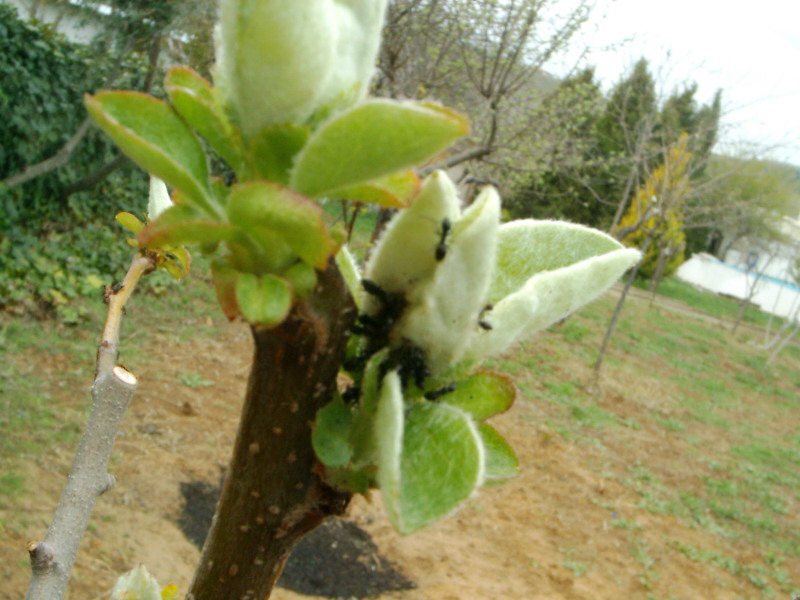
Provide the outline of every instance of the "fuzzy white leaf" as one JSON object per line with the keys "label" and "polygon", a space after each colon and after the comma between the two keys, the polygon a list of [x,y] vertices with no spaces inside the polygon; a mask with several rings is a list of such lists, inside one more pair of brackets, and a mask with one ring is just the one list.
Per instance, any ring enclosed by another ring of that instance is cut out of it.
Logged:
{"label": "fuzzy white leaf", "polygon": [[335,259],[340,272],[352,295],[356,303],[357,307],[361,307],[360,279],[361,279],[359,268],[356,262],[355,258],[349,250],[347,246],[343,246],[336,255]]}
{"label": "fuzzy white leaf", "polygon": [[494,305],[490,318],[493,330],[475,333],[469,355],[470,361],[478,361],[485,357],[502,352],[518,341],[553,324],[599,296],[615,283],[623,273],[639,260],[641,255],[637,250],[619,249],[605,254],[584,260],[570,266],[534,275],[521,289],[507,296]]}
{"label": "fuzzy white leaf", "polygon": [[220,21],[217,37],[217,70],[215,76],[217,86],[238,115],[245,136],[251,138],[268,125],[288,122],[303,123],[323,105],[347,97],[350,103],[363,99],[373,72],[387,0],[222,0],[219,11]]}
{"label": "fuzzy white leaf", "polygon": [[437,266],[435,255],[436,247],[440,239],[442,223],[445,218],[452,222],[456,221],[460,212],[459,202],[454,184],[444,172],[438,170],[425,179],[419,194],[410,208],[400,212],[387,226],[386,230],[377,243],[365,270],[365,276],[379,285],[389,293],[405,293],[415,286],[431,278]]}
{"label": "fuzzy white leaf", "polygon": [[378,449],[378,465],[377,482],[383,496],[388,516],[393,523],[398,523],[400,519],[399,508],[401,488],[400,470],[404,423],[404,405],[400,377],[396,371],[391,371],[383,378],[374,426],[375,444]]}
{"label": "fuzzy white leaf", "polygon": [[437,265],[434,276],[428,284],[415,286],[409,294],[410,307],[397,329],[396,335],[402,339],[407,339],[425,352],[429,368],[436,374],[461,358],[466,350],[470,332],[475,328],[479,314],[484,304],[495,263],[495,254],[500,216],[500,199],[495,189],[487,186],[454,225],[445,256]]}
{"label": "fuzzy white leaf", "polygon": [[143,565],[139,565],[128,573],[118,578],[111,594],[110,600],[161,600],[161,589],[155,579],[147,570]]}
{"label": "fuzzy white leaf", "polygon": [[154,221],[160,214],[173,205],[166,186],[162,180],[151,175],[150,178],[149,197],[147,213],[149,220]]}

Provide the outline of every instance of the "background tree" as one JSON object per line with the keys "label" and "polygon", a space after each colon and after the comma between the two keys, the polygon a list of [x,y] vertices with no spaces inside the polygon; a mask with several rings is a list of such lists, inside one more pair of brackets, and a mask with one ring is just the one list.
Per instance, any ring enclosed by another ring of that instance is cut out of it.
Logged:
{"label": "background tree", "polygon": [[517,171],[529,170],[551,152],[549,147],[537,148],[526,134],[540,125],[541,112],[535,109],[558,82],[542,69],[552,57],[563,49],[588,16],[591,6],[589,2],[580,2],[565,13],[554,12],[554,3],[543,0],[524,0],[477,2],[473,0],[397,0],[390,4],[386,40],[379,58],[380,76],[376,93],[383,95],[414,98],[430,95],[473,115],[473,132],[469,138],[456,146],[455,151],[428,168],[448,168],[468,162],[466,168],[475,180],[502,182]]}
{"label": "background tree", "polygon": [[[645,254],[638,270],[643,277],[657,281],[662,277],[671,275],[684,262],[685,238],[683,227],[683,205],[690,192],[689,175],[688,171],[692,153],[688,149],[689,135],[683,134],[668,150],[664,158],[664,162],[649,174],[644,184],[640,186],[614,233],[623,243],[642,249]],[[647,250],[643,249],[647,241]]]}

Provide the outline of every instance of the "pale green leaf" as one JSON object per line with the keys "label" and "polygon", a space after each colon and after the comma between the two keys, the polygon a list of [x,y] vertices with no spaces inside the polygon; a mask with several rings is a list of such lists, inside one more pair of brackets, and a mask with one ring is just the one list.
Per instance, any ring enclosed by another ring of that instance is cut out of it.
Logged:
{"label": "pale green leaf", "polygon": [[228,200],[227,211],[230,222],[252,233],[256,240],[263,238],[263,230],[269,230],[284,240],[295,254],[309,264],[321,269],[325,267],[334,246],[323,220],[323,211],[317,204],[295,192],[268,182],[249,182],[233,188]]}
{"label": "pale green leaf", "polygon": [[491,285],[488,302],[496,302],[525,285],[529,279],[538,273],[563,268],[587,259],[624,248],[620,243],[603,232],[580,225],[561,221],[545,221],[527,219],[513,221],[502,225],[498,232],[497,265]]}
{"label": "pale green leaf", "polygon": [[296,297],[301,299],[309,296],[315,287],[318,281],[315,269],[309,264],[302,262],[297,262],[282,273],[281,276],[291,285]]}
{"label": "pale green leaf", "polygon": [[116,214],[115,219],[119,224],[136,235],[144,226],[141,220],[131,213],[127,212],[121,212]]}
{"label": "pale green leaf", "polygon": [[143,565],[139,565],[128,573],[118,578],[116,583],[111,593],[110,600],[162,600],[160,587],[155,579],[147,570]]}
{"label": "pale green leaf", "polygon": [[475,420],[480,421],[508,410],[515,400],[516,394],[516,389],[510,378],[501,374],[487,371],[480,371],[458,382],[454,391],[442,397],[442,401],[459,408],[471,414]]}
{"label": "pale green leaf", "polygon": [[354,452],[349,439],[353,419],[352,410],[338,397],[318,411],[316,417],[312,437],[312,443],[317,456],[324,465],[331,468],[344,467],[351,459]]}
{"label": "pale green leaf", "polygon": [[426,353],[428,367],[436,374],[461,359],[468,347],[470,336],[477,327],[478,317],[485,304],[485,299],[495,263],[495,251],[500,215],[499,198],[494,188],[487,187],[453,225],[449,238],[442,241],[446,246],[446,252],[437,265],[432,280],[415,285],[406,295],[411,303],[396,334],[407,339]]}
{"label": "pale green leaf", "polygon": [[502,352],[516,342],[555,323],[596,298],[614,284],[622,274],[639,260],[641,255],[638,251],[629,249],[618,249],[599,256],[592,257],[566,267],[534,275],[524,286],[495,304],[491,312],[492,330],[476,332],[467,358],[473,361]]}
{"label": "pale green leaf", "polygon": [[238,173],[242,173],[244,164],[242,144],[240,136],[228,119],[218,102],[210,83],[193,70],[185,66],[177,66],[168,71],[165,81],[165,88],[174,107],[192,128],[200,134],[221,157]]}
{"label": "pale green leaf", "polygon": [[479,425],[479,430],[485,451],[486,475],[487,482],[506,480],[519,475],[519,460],[512,448],[502,435],[489,425],[484,423]]}
{"label": "pale green leaf", "polygon": [[328,196],[354,201],[373,204],[387,208],[406,208],[420,191],[420,179],[412,170],[407,170],[351,187],[332,191]]}
{"label": "pale green leaf", "polygon": [[294,162],[294,158],[306,143],[310,135],[310,128],[292,123],[270,125],[261,131],[250,143],[251,162],[258,178],[286,185],[289,180],[289,174]]}
{"label": "pale green leaf", "polygon": [[347,246],[343,246],[336,255],[335,260],[348,288],[356,303],[357,307],[361,308],[361,298],[360,287],[361,275],[355,259]]}
{"label": "pale green leaf", "polygon": [[166,103],[141,93],[124,91],[108,91],[85,97],[85,104],[89,113],[98,124],[134,162],[169,185],[182,191],[194,204],[213,217],[219,217],[219,208],[210,196],[206,158],[201,143],[183,120]]}
{"label": "pale green leaf", "polygon": [[292,304],[292,292],[287,282],[282,278],[269,274],[258,276],[248,273],[241,273],[238,278],[235,285],[236,300],[242,316],[250,323],[265,328],[270,328],[279,325],[287,316]]}
{"label": "pale green leaf", "polygon": [[410,533],[452,512],[484,481],[484,454],[482,444],[474,423],[466,413],[445,404],[420,403],[413,406],[406,416],[400,470],[401,477],[400,500],[398,508],[399,518],[395,525],[400,533]]}
{"label": "pale green leaf", "polygon": [[[376,421],[376,433],[380,447],[378,479],[389,518],[395,528],[402,534],[411,533],[452,512],[481,485],[484,475],[484,453],[480,436],[474,423],[468,414],[452,406],[426,402],[416,403],[407,411],[404,418],[402,397],[398,378],[388,393],[386,376]],[[397,457],[399,436],[402,440]]]}
{"label": "pale green leaf", "polygon": [[335,190],[350,187],[412,167],[436,155],[470,130],[466,120],[458,114],[411,103],[401,103],[389,100],[373,100],[358,105],[323,123],[314,133],[298,156],[290,181],[291,188],[313,197],[324,196]]}
{"label": "pale green leaf", "polygon": [[174,205],[165,211],[156,219],[139,232],[138,238],[141,247],[158,247],[166,245],[177,245],[226,241],[234,240],[240,233],[236,227],[207,219],[197,218],[203,216],[188,205]]}

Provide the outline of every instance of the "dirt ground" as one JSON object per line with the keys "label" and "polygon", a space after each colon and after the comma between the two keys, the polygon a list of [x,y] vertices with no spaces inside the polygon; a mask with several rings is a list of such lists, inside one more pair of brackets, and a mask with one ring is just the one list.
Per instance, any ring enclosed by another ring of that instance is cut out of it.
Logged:
{"label": "dirt ground", "polygon": [[[398,536],[384,517],[379,495],[355,499],[347,518],[349,535],[360,540],[362,552],[353,551],[357,564],[387,573],[408,583],[378,596],[383,600],[599,600],[664,598],[732,600],[758,594],[742,588],[742,582],[718,570],[711,579],[707,564],[686,560],[665,542],[674,539],[701,547],[708,546],[708,534],[668,515],[656,515],[636,507],[640,497],[618,477],[602,476],[602,455],[596,464],[587,463],[585,452],[542,424],[540,409],[522,397],[511,410],[494,421],[520,455],[522,475],[503,487],[484,490],[454,516],[409,537]],[[105,599],[116,577],[141,562],[165,585],[172,582],[185,591],[200,553],[186,534],[193,522],[185,503],[188,486],[209,491],[219,484],[232,445],[251,352],[249,333],[244,326],[223,324],[220,336],[203,340],[203,347],[159,338],[148,344],[149,368],[140,374],[140,385],[125,420],[109,470],[117,476],[117,487],[100,499],[77,562],[70,598],[84,600]],[[25,544],[41,537],[57,501],[72,455],[70,451],[29,461],[27,491],[15,505],[0,511],[0,521],[22,523],[0,534],[1,599],[23,598],[28,578]],[[616,445],[614,461],[633,465],[644,446],[676,466],[676,476],[681,476],[682,443],[666,436],[650,439],[651,433],[643,428],[639,445]],[[623,383],[609,382],[597,402],[623,416],[641,411],[648,391],[623,392]],[[619,517],[636,523],[657,567],[658,581],[648,581],[642,563],[633,558],[628,531],[612,525]],[[179,382],[173,364],[183,364],[213,385],[190,386]],[[274,600],[318,598],[279,588],[273,595]],[[61,393],[69,410],[85,410],[85,400]],[[566,363],[575,378],[588,378],[585,365]],[[329,543],[331,558],[343,553],[338,541]],[[358,597],[343,589],[340,598]]]}

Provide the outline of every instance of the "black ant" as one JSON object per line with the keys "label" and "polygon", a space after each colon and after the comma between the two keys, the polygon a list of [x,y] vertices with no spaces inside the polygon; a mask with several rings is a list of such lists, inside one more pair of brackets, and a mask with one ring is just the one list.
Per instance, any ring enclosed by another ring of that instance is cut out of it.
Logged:
{"label": "black ant", "polygon": [[407,388],[409,382],[413,381],[420,390],[424,388],[425,380],[432,374],[427,366],[425,354],[423,350],[405,340],[401,345],[391,350],[387,358],[380,366],[380,376],[381,380],[390,369],[395,368],[400,378],[403,389]]}
{"label": "black ant", "polygon": [[355,405],[358,401],[361,394],[361,388],[355,385],[351,385],[340,395],[345,404],[351,406]]}
{"label": "black ant", "polygon": [[380,303],[380,310],[374,315],[363,313],[359,314],[356,321],[351,327],[351,331],[356,334],[365,336],[367,340],[366,346],[363,351],[347,360],[344,366],[347,370],[352,371],[358,370],[364,366],[369,358],[382,348],[388,345],[389,336],[394,325],[402,314],[406,306],[405,297],[399,293],[389,293],[371,280],[363,279],[361,283],[365,291],[376,298]]}
{"label": "black ant", "polygon": [[406,306],[406,301],[404,295],[397,293],[388,293],[376,283],[364,278],[361,283],[366,292],[376,297],[381,302],[381,307],[377,315],[371,315],[364,313],[358,314],[357,323],[353,325],[352,329],[355,333],[366,336],[378,342],[385,342],[393,326],[402,313]]}
{"label": "black ant", "polygon": [[452,228],[452,222],[446,217],[441,221],[440,238],[435,250],[435,257],[438,262],[442,260],[446,257],[447,249],[446,240]]}
{"label": "black ant", "polygon": [[441,388],[429,391],[424,394],[424,398],[430,401],[436,401],[441,397],[445,395],[453,392],[456,388],[456,383],[451,383]]}
{"label": "black ant", "polygon": [[120,291],[124,288],[124,283],[114,283],[110,285],[105,285],[103,291],[103,301],[108,304],[112,296],[116,295]]}
{"label": "black ant", "polygon": [[483,329],[487,331],[492,330],[493,328],[492,324],[487,321],[483,319],[484,314],[489,311],[493,310],[493,304],[486,304],[479,314],[478,319],[478,325]]}

